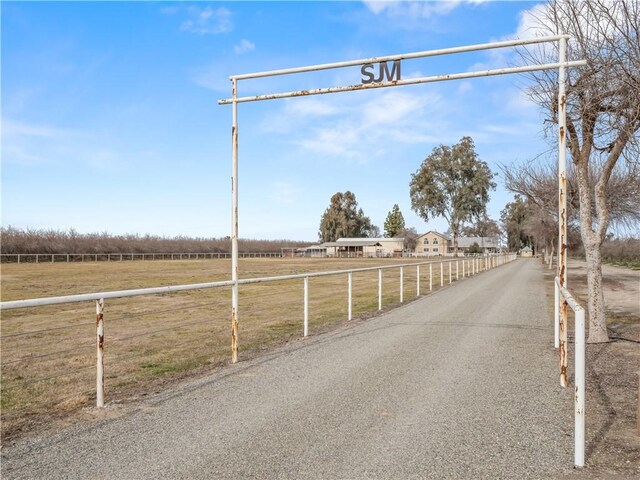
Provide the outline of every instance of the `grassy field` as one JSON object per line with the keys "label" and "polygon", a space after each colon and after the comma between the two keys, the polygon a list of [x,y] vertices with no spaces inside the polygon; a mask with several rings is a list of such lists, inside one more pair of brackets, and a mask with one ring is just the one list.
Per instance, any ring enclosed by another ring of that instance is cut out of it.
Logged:
{"label": "grassy field", "polygon": [[[168,382],[208,371],[230,361],[230,287],[187,292],[105,300],[105,366],[106,402],[116,402],[157,391]],[[95,404],[95,302],[2,311],[1,336],[2,366],[1,405],[3,438],[7,439],[61,417]],[[230,260],[194,260],[190,261],[169,261],[32,264],[6,264],[2,266],[2,301],[93,292],[227,280],[230,275]],[[239,301],[239,360],[274,345],[301,337],[303,317],[303,280],[297,280],[241,286]],[[259,277],[415,262],[409,259],[240,259],[241,278]],[[309,331],[311,335],[347,321],[347,275],[310,278],[309,297]],[[377,312],[378,273],[374,271],[353,274],[353,317],[367,317]],[[400,283],[399,269],[383,270],[383,308],[391,308],[399,302]],[[416,267],[404,268],[404,301],[417,296]],[[422,294],[429,293],[429,267],[422,266],[420,289]],[[433,266],[433,289],[440,288],[440,266]],[[449,283],[448,262],[444,268],[445,285]],[[454,261],[451,278],[457,278]]]}

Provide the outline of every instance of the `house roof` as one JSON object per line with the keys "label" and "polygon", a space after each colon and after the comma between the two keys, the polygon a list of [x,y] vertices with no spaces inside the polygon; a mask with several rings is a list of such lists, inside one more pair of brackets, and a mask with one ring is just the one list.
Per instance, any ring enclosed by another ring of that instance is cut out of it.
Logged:
{"label": "house roof", "polygon": [[340,239],[335,242],[326,242],[321,245],[323,247],[353,247],[376,246],[382,246],[378,239],[372,238],[373,239],[363,238],[357,239]]}
{"label": "house roof", "polygon": [[477,243],[479,247],[488,248],[498,248],[497,239],[492,237],[476,237],[478,236],[470,237],[463,237],[461,236],[457,238],[458,242],[458,247],[462,248],[466,248],[470,247],[475,243]]}
{"label": "house roof", "polygon": [[322,245],[313,245],[300,249],[303,250],[321,250],[326,249],[326,247]]}
{"label": "house roof", "polygon": [[390,238],[384,237],[374,237],[370,238],[338,238],[335,243],[343,243],[347,242],[348,243],[362,241],[375,241],[379,242],[400,241],[404,242],[404,237],[394,237]]}
{"label": "house roof", "polygon": [[420,238],[427,235],[431,233],[437,235],[442,238],[449,240],[450,240],[450,237],[448,235],[440,233],[436,231],[431,230],[419,236],[418,238]]}

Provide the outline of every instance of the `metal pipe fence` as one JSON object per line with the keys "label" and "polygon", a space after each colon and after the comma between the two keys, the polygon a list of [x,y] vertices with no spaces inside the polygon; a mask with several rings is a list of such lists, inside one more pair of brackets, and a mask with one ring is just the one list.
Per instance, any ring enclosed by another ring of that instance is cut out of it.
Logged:
{"label": "metal pipe fence", "polygon": [[[49,263],[100,262],[166,260],[190,260],[213,259],[228,259],[232,258],[232,253],[214,253],[195,252],[191,253],[40,253],[18,254],[0,254],[0,263]],[[244,252],[239,254],[239,258],[282,258],[284,255],[280,252]]]}
{"label": "metal pipe fence", "polygon": [[555,334],[554,343],[560,354],[560,382],[562,387],[566,387],[568,383],[567,374],[567,340],[568,320],[567,312],[569,307],[574,311],[575,335],[574,339],[575,355],[575,368],[574,433],[574,463],[576,467],[583,467],[585,460],[585,431],[586,371],[585,314],[584,308],[580,306],[568,290],[561,285],[560,277],[555,277],[554,285],[555,290],[554,330]]}
{"label": "metal pipe fence", "polygon": [[[105,382],[124,376],[120,363],[133,357],[136,367],[150,374],[164,368],[161,362],[146,359],[166,355],[174,358],[199,356],[206,357],[203,347],[226,351],[223,343],[227,330],[220,315],[229,300],[218,291],[234,286],[233,280],[194,284],[89,293],[85,294],[0,302],[3,319],[1,340],[3,352],[2,364],[3,394],[11,397],[11,385],[18,381],[30,397],[39,396],[51,400],[57,392],[47,392],[58,380],[81,392],[87,402],[86,385],[89,370],[95,370],[95,398],[97,407],[103,407],[106,401]],[[370,314],[387,306],[400,303],[433,291],[436,284],[445,285],[443,265],[447,262],[449,281],[454,284],[458,277],[452,277],[451,270],[469,262],[488,268],[500,266],[517,258],[513,254],[492,257],[418,262],[277,276],[240,279],[237,283],[241,304],[247,309],[244,324],[251,323],[251,317],[260,317],[260,322],[273,326],[274,332],[298,330],[301,321],[303,338],[308,336],[315,317],[352,320],[356,315]],[[80,306],[61,313],[58,305],[93,302],[96,311],[93,343],[89,334],[94,323],[86,318]],[[269,319],[262,314],[264,302],[272,301],[275,295],[282,310]],[[109,325],[122,333],[108,338],[105,333]],[[170,334],[169,351],[162,351],[162,340]],[[263,342],[264,338],[250,338],[248,334],[246,344]],[[294,293],[300,286],[302,280],[302,297]],[[110,350],[108,363],[104,349],[108,344]],[[91,344],[96,350],[91,361]],[[300,315],[290,315],[300,307]]]}

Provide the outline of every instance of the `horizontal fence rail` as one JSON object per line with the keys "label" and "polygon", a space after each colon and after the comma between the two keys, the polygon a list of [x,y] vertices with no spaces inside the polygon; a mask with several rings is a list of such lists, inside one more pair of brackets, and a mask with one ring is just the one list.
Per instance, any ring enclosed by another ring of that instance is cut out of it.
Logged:
{"label": "horizontal fence rail", "polygon": [[[137,261],[160,260],[188,260],[211,259],[230,259],[232,254],[227,252],[213,253],[193,252],[195,253],[39,253],[17,254],[0,254],[0,262],[5,263],[53,263],[94,262]],[[281,258],[284,256],[282,252],[244,252],[239,254],[240,258]]]}
{"label": "horizontal fence rail", "polygon": [[[87,375],[92,368],[95,372],[96,407],[103,407],[106,400],[104,379],[115,378],[105,371],[105,345],[122,343],[143,337],[139,346],[116,352],[107,365],[110,370],[118,370],[117,360],[142,355],[145,348],[152,352],[155,339],[167,333],[192,326],[208,339],[210,329],[226,333],[226,327],[211,322],[211,314],[221,310],[228,300],[220,295],[209,295],[201,302],[190,296],[176,298],[172,296],[181,292],[185,295],[207,290],[233,287],[233,280],[91,293],[0,302],[3,319],[2,343],[3,353],[11,350],[13,356],[2,355],[2,374],[21,379],[28,377],[21,369],[28,367],[33,378],[27,388],[43,388],[54,379],[69,375]],[[277,304],[285,304],[285,317],[300,307],[300,314],[283,320],[287,327],[299,328],[297,322],[301,321],[303,338],[309,335],[311,313],[316,309],[330,307],[332,315],[352,320],[355,315],[381,311],[385,305],[401,303],[444,286],[515,260],[516,254],[453,258],[428,261],[242,279],[237,282],[248,310],[246,323],[262,311],[261,303],[279,293]],[[79,302],[94,302],[96,319],[82,318],[84,314],[68,311],[81,316],[80,320],[66,319],[69,314],[44,310],[37,316],[40,325],[28,328],[30,315],[36,315],[34,310],[25,311],[23,316],[7,318],[9,311],[71,304]],[[111,322],[122,324],[142,317],[148,319],[143,322],[151,331],[132,326],[133,333],[127,331],[127,335],[105,338],[105,326]],[[125,299],[152,295],[144,305],[151,305],[151,311],[141,311],[136,303],[116,303],[110,319],[105,299]],[[51,339],[46,343],[56,351],[23,351],[23,343],[32,337]],[[170,318],[171,312],[180,312],[180,323],[168,328],[153,322],[157,317]],[[69,362],[64,373],[46,369],[59,355]],[[182,336],[175,346],[196,344],[202,339]],[[137,363],[142,368],[151,371],[160,367],[141,358]],[[193,308],[204,312],[204,318],[195,319],[187,315]],[[95,348],[95,365],[91,365],[87,349]],[[94,326],[95,336],[93,341],[83,333]],[[65,319],[66,326],[53,323],[58,314]],[[19,322],[20,329],[10,325],[11,321]],[[277,290],[284,284],[288,285],[288,291]],[[199,349],[184,351],[193,356]],[[344,277],[344,283],[330,279]],[[78,359],[81,351],[85,352],[82,362]],[[275,332],[280,332],[282,327],[275,325]],[[82,393],[86,399],[89,393],[86,389]],[[79,332],[66,334],[67,329]],[[69,388],[79,388],[77,383]],[[265,319],[268,324],[275,320]],[[144,338],[152,339],[145,344]]]}
{"label": "horizontal fence rail", "polygon": [[567,376],[567,310],[569,306],[574,311],[575,335],[574,341],[575,351],[575,398],[574,405],[575,409],[574,422],[574,463],[576,467],[584,467],[585,458],[585,424],[586,376],[585,372],[586,368],[585,321],[585,312],[568,290],[560,285],[560,279],[555,276],[555,301],[554,320],[555,344],[560,352],[560,378],[561,386],[566,387],[568,383]]}

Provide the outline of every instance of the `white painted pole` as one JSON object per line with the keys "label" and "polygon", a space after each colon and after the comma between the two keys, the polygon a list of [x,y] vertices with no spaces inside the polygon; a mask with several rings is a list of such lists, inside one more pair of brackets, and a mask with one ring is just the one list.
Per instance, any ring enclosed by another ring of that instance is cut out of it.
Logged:
{"label": "white painted pole", "polygon": [[233,283],[232,290],[232,313],[231,317],[232,327],[232,363],[237,363],[238,359],[238,317],[239,297],[238,278],[239,273],[238,266],[238,145],[239,139],[238,135],[237,100],[237,80],[232,78],[232,279]]}
{"label": "white painted pole", "polygon": [[440,265],[440,286],[443,287],[444,285],[444,274],[443,263],[441,260]]}
{"label": "white painted pole", "polygon": [[586,396],[585,373],[585,314],[584,309],[580,308],[575,313],[575,467],[584,467],[585,459],[585,400]]}
{"label": "white painted pole", "polygon": [[416,279],[417,283],[416,290],[416,296],[419,297],[420,295],[420,267],[418,264],[416,267]]}
{"label": "white painted pole", "polygon": [[352,320],[352,272],[349,272],[348,275],[348,320]]}
{"label": "white painted pole", "polygon": [[378,272],[378,311],[382,310],[382,269],[379,269]]}
{"label": "white painted pole", "polygon": [[104,381],[104,305],[104,299],[96,300],[96,348],[97,354],[96,391],[96,406],[100,408],[104,407],[104,398],[105,394]]}
{"label": "white painted pole", "polygon": [[400,267],[400,303],[404,302],[403,301],[403,267]]}
{"label": "white painted pole", "polygon": [[462,265],[462,276],[464,280],[465,277],[465,264],[466,262],[463,258]]}
{"label": "white painted pole", "polygon": [[309,277],[304,277],[304,319],[303,336],[306,337],[308,336],[308,316],[309,304],[308,295],[309,281]]}
{"label": "white painted pole", "polygon": [[[567,289],[567,261],[566,188],[566,94],[565,90],[566,82],[566,72],[563,64],[566,60],[566,38],[559,39],[559,61],[561,65],[559,69],[558,114],[558,180],[559,184],[558,223],[559,227],[558,240],[558,269],[557,276],[559,280],[559,287]],[[563,387],[567,387],[567,301],[562,301],[559,313],[559,330],[560,382]]]}
{"label": "white painted pole", "polygon": [[451,285],[452,281],[452,263],[450,260],[448,263],[449,281],[449,285]]}
{"label": "white painted pole", "polygon": [[456,260],[456,281],[460,280],[459,279],[459,262],[460,261]]}

